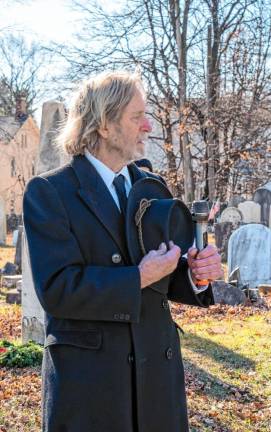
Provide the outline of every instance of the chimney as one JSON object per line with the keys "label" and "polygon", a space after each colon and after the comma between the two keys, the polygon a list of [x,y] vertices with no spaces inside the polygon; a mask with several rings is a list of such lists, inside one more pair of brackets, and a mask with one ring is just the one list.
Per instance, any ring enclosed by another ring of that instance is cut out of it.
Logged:
{"label": "chimney", "polygon": [[24,94],[22,92],[20,95],[19,93],[16,99],[16,109],[15,116],[16,120],[21,121],[25,121],[27,117],[27,111],[26,98]]}

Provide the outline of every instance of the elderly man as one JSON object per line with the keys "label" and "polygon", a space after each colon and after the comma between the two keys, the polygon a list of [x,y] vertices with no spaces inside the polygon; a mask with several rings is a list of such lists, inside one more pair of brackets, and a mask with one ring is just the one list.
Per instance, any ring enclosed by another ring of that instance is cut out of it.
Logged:
{"label": "elderly man", "polygon": [[[159,248],[148,252],[137,265],[132,264],[129,257],[123,225],[124,217],[123,202],[134,184],[142,179],[143,173],[131,162],[145,132],[145,94],[139,77],[125,72],[113,72],[98,76],[83,83],[74,98],[65,127],[59,139],[67,153],[73,156],[70,164],[34,178],[28,183],[24,198],[24,221],[35,288],[46,315],[45,329],[46,335],[42,372],[42,388],[43,432],[175,432],[188,431],[183,369],[177,330],[171,317],[167,299],[205,307],[213,302],[211,286],[198,292],[194,283],[199,279],[214,279],[221,275],[220,259],[215,248],[209,246],[198,254],[194,247],[189,250],[187,260],[181,258],[180,248],[172,242],[167,246],[162,242]],[[153,284],[164,279],[168,293],[164,294],[153,289]]]}

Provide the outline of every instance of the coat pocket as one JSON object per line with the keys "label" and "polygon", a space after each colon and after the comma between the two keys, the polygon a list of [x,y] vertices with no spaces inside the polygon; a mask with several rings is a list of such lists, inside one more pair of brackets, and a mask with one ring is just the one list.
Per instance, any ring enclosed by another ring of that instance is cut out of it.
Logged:
{"label": "coat pocket", "polygon": [[53,333],[49,334],[46,338],[44,346],[45,348],[52,345],[70,345],[78,347],[97,350],[101,348],[102,344],[102,332],[99,330],[77,331],[72,330],[70,331],[65,330],[65,331],[58,330]]}

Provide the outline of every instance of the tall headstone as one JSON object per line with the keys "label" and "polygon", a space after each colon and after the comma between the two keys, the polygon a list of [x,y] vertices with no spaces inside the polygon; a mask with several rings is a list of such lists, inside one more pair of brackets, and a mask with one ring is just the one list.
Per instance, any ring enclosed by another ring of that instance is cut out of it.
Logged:
{"label": "tall headstone", "polygon": [[22,242],[23,230],[23,226],[21,225],[19,225],[18,230],[18,234],[16,243],[16,247],[15,258],[14,262],[18,267],[18,272],[21,273],[22,271]]}
{"label": "tall headstone", "polygon": [[260,223],[261,221],[261,208],[260,204],[256,203],[253,201],[246,201],[240,204],[239,203],[238,208],[241,212],[243,216],[243,222],[246,223]]}
{"label": "tall headstone", "polygon": [[23,344],[31,340],[43,345],[45,336],[44,331],[44,312],[42,307],[38,299],[35,291],[29,259],[27,245],[24,234],[23,233],[22,264],[22,300],[21,298],[22,306],[22,338]]}
{"label": "tall headstone", "polygon": [[261,284],[271,284],[271,230],[263,225],[259,224],[247,224],[234,231],[229,240],[228,247],[228,272],[231,273],[236,267],[240,267],[240,283],[243,285],[248,284],[249,288],[255,288]]}
{"label": "tall headstone", "polygon": [[239,204],[245,201],[245,199],[240,195],[233,195],[229,201],[229,207],[235,207],[237,208]]}
{"label": "tall headstone", "polygon": [[259,203],[261,207],[261,222],[270,227],[271,229],[271,181],[270,181],[256,190],[253,198],[254,202]]}
{"label": "tall headstone", "polygon": [[215,243],[221,255],[222,261],[225,262],[227,261],[227,255],[228,241],[234,229],[232,222],[221,222],[223,223],[218,223],[214,224]]}
{"label": "tall headstone", "polygon": [[221,215],[220,222],[230,222],[232,223],[234,228],[236,228],[239,226],[243,219],[242,213],[236,208],[234,207],[227,207],[222,213]]}
{"label": "tall headstone", "polygon": [[40,145],[38,158],[36,168],[36,173],[39,174],[50,170],[58,167],[65,163],[68,159],[55,144],[55,140],[63,123],[65,120],[65,109],[63,103],[56,101],[48,101],[43,104],[42,111],[42,116],[40,134]]}
{"label": "tall headstone", "polygon": [[5,204],[4,200],[0,195],[0,244],[5,244],[6,242],[7,226],[6,221]]}
{"label": "tall headstone", "polygon": [[[56,147],[55,140],[62,123],[65,119],[65,109],[62,103],[55,101],[48,101],[43,104],[40,137],[40,149],[36,169],[37,174],[56,168],[68,161],[68,158],[63,155]],[[25,342],[31,339],[39,343],[44,343],[44,330],[43,326],[44,318],[44,312],[37,297],[34,287],[29,260],[27,248],[27,242],[23,240],[22,265],[22,312],[23,316],[22,321],[22,333],[23,341]]]}

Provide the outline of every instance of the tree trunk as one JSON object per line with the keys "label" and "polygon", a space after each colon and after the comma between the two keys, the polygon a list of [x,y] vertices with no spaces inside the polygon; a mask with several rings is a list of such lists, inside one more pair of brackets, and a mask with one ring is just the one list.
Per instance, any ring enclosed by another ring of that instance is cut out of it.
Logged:
{"label": "tree trunk", "polygon": [[189,137],[187,129],[187,115],[186,117],[185,112],[187,97],[186,83],[187,69],[187,31],[189,10],[191,2],[191,0],[185,0],[182,27],[182,31],[181,33],[180,13],[179,0],[173,0],[171,3],[172,12],[174,11],[175,22],[174,22],[178,56],[178,85],[179,107],[180,131],[180,148],[182,157],[184,184],[184,201],[191,204],[194,199],[194,184],[191,153],[190,148]]}

